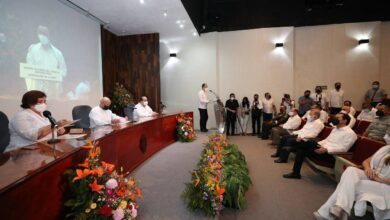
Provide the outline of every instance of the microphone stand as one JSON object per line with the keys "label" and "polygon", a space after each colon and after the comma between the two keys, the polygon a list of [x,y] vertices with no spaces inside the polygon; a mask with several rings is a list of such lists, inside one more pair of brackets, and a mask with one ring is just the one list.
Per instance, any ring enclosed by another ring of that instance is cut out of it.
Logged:
{"label": "microphone stand", "polygon": [[54,144],[60,142],[60,140],[56,138],[55,137],[55,133],[54,133],[56,129],[54,129],[58,126],[54,124],[51,125],[52,138],[49,140],[48,141],[49,144]]}

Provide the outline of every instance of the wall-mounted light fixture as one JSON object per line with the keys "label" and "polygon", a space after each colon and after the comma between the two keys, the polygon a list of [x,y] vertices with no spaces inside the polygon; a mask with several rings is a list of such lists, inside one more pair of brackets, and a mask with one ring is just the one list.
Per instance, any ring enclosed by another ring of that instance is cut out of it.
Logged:
{"label": "wall-mounted light fixture", "polygon": [[284,46],[284,43],[276,43],[275,46],[275,48],[282,47]]}
{"label": "wall-mounted light fixture", "polygon": [[368,44],[369,43],[369,39],[360,39],[358,42],[359,45],[364,44]]}
{"label": "wall-mounted light fixture", "polygon": [[175,53],[170,53],[170,57],[177,57],[177,54]]}

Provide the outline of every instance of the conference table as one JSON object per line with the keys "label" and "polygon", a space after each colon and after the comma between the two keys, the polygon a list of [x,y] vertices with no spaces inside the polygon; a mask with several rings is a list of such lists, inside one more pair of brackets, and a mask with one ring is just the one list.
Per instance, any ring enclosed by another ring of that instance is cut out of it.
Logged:
{"label": "conference table", "polygon": [[[46,140],[12,151],[0,155],[0,218],[9,220],[14,219],[63,219],[65,215],[63,205],[67,188],[67,177],[64,173],[67,169],[74,168],[86,158],[87,150],[80,147],[87,144],[88,140],[98,141],[101,148],[101,160],[114,164],[117,169],[123,168],[123,172],[130,172],[155,153],[176,141],[176,114],[169,114],[152,117],[142,118],[138,121],[114,125],[101,126],[89,130],[85,136],[80,137],[69,135],[60,138],[61,142],[54,144],[48,144]],[[186,115],[193,117],[193,112],[185,112]]]}

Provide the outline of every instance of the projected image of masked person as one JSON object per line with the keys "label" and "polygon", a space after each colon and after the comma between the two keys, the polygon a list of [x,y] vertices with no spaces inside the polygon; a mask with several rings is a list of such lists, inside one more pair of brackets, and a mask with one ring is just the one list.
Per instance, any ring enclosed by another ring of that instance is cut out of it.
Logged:
{"label": "projected image of masked person", "polygon": [[[51,126],[50,122],[48,118],[44,117],[42,113],[47,109],[46,100],[46,94],[41,91],[33,90],[24,94],[22,98],[22,102],[21,106],[23,110],[16,113],[11,119],[9,123],[10,137],[10,143],[6,150],[7,151],[13,150],[17,148],[29,145],[34,143],[47,135],[51,134]],[[57,131],[60,136],[62,134],[66,131],[61,126],[68,122],[65,120],[61,120],[56,122],[59,127]]]}
{"label": "projected image of masked person", "polygon": [[92,109],[89,115],[90,121],[90,127],[93,128],[97,126],[107,125],[114,124],[118,124],[118,123],[126,121],[126,118],[123,118],[115,114],[109,109],[111,104],[111,100],[107,97],[103,97],[100,101],[100,104]]}
{"label": "projected image of masked person", "polygon": [[62,79],[67,75],[67,70],[64,58],[62,53],[58,48],[54,47],[50,40],[50,36],[48,28],[44,26],[38,26],[37,33],[39,42],[30,46],[28,50],[26,61],[27,63],[35,66],[35,67],[44,69],[47,71],[58,71],[58,74],[60,74],[60,81],[54,81],[50,80],[38,79],[25,78],[26,85],[28,90],[39,90],[43,91],[52,98],[57,98],[61,95],[62,91]]}

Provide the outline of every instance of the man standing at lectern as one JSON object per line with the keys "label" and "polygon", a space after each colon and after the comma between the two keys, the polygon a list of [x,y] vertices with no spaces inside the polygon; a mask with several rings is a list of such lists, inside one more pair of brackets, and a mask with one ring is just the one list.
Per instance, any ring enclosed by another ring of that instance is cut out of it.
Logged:
{"label": "man standing at lectern", "polygon": [[208,120],[207,105],[209,102],[207,95],[208,89],[208,85],[205,83],[203,83],[202,86],[202,90],[200,90],[198,94],[199,100],[199,107],[198,107],[200,115],[200,128],[201,132],[206,132],[209,130],[206,128],[207,120]]}

